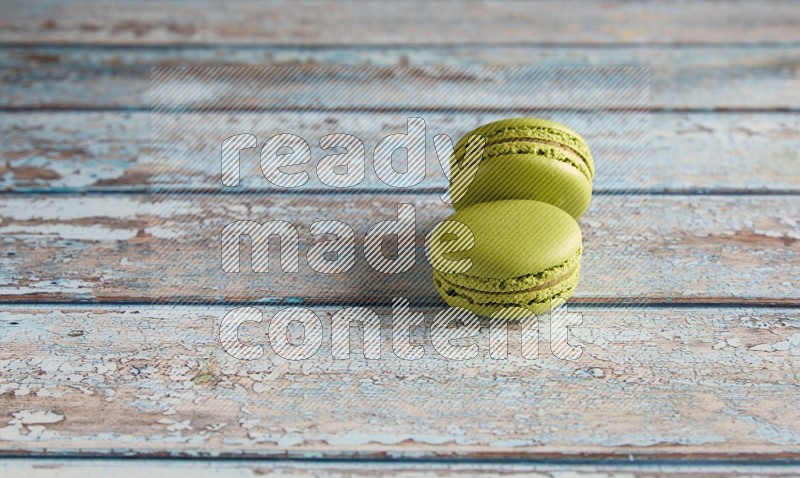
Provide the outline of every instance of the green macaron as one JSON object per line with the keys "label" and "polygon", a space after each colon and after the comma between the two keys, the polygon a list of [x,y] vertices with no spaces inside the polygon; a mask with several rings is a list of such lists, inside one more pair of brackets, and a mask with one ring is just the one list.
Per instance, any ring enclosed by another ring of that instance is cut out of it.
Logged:
{"label": "green macaron", "polygon": [[[503,199],[527,199],[540,201],[557,206],[577,219],[588,209],[592,192],[592,184],[595,172],[593,159],[585,141],[578,133],[559,123],[549,120],[529,118],[516,118],[493,122],[480,127],[466,134],[456,143],[451,160],[450,194],[459,190],[461,197],[454,197],[454,208],[458,210],[477,203]],[[482,155],[478,155],[475,149],[467,149],[471,136],[481,135],[485,142]],[[477,172],[465,173],[479,161]]]}
{"label": "green macaron", "polygon": [[[461,271],[434,262],[433,279],[436,290],[449,305],[468,309],[479,315],[490,316],[501,308],[509,311],[543,313],[551,308],[551,299],[558,298],[568,299],[574,292],[579,279],[582,244],[581,231],[574,218],[559,208],[546,203],[529,200],[502,200],[471,205],[459,210],[438,225],[429,236],[428,245],[430,257],[442,256],[448,265],[461,264]],[[437,229],[455,225],[462,225],[461,232],[437,234]],[[463,226],[470,230],[473,241],[468,241]],[[521,317],[518,312],[506,318]]]}

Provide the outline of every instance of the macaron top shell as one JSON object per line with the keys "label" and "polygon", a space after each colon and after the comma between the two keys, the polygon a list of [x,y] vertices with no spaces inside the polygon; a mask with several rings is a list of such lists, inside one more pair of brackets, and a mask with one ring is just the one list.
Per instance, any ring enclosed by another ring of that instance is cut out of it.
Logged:
{"label": "macaron top shell", "polygon": [[[576,219],[582,216],[590,205],[594,172],[594,162],[585,141],[579,134],[565,126],[550,120],[527,118],[517,118],[493,122],[478,128],[467,134],[456,143],[451,160],[450,190],[454,201],[453,206],[457,211],[474,204],[498,200],[527,199],[544,202],[559,207]],[[477,135],[484,137],[484,149],[472,149],[470,139]]]}
{"label": "macaron top shell", "polygon": [[[464,275],[490,279],[512,278],[539,272],[556,267],[574,259],[581,249],[581,231],[574,218],[559,208],[542,202],[527,200],[501,200],[471,205],[451,215],[448,220],[461,222],[470,229],[474,237],[474,246],[468,250],[446,253],[442,257],[453,261],[468,258],[473,262],[471,268],[463,273]],[[427,245],[435,251],[437,243]]]}
{"label": "macaron top shell", "polygon": [[464,162],[468,143],[471,137],[477,135],[483,136],[485,140],[484,159],[503,154],[514,153],[522,153],[521,149],[532,150],[547,146],[556,151],[556,155],[559,159],[570,162],[586,176],[589,181],[593,180],[595,172],[594,162],[587,144],[583,138],[577,132],[566,126],[554,121],[536,118],[512,118],[486,124],[466,134],[456,143],[451,161],[451,169],[454,175],[465,166]]}

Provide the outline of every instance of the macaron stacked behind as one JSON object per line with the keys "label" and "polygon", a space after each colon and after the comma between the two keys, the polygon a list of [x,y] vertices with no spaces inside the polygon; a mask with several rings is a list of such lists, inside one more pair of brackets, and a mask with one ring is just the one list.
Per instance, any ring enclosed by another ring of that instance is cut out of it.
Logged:
{"label": "macaron stacked behind", "polygon": [[[559,207],[577,219],[589,208],[595,171],[593,159],[587,144],[578,133],[565,126],[553,121],[529,118],[516,118],[489,123],[468,133],[456,143],[451,161],[451,190],[466,190],[465,194],[453,204],[456,211],[477,203],[503,199],[528,199],[540,201]],[[477,135],[483,136],[485,143],[482,156],[467,155],[467,148],[470,138]],[[475,175],[463,174],[474,159],[481,162]]]}
{"label": "macaron stacked behind", "polygon": [[[442,254],[445,259],[455,261],[469,258],[471,265],[468,270],[455,272],[434,269],[433,278],[437,291],[449,305],[468,309],[479,315],[489,316],[503,309],[497,316],[513,319],[527,315],[527,311],[539,314],[550,310],[553,298],[571,298],[578,284],[582,251],[581,231],[576,221],[589,207],[595,170],[593,160],[587,144],[579,134],[564,125],[548,120],[528,118],[518,118],[494,122],[480,127],[467,134],[456,143],[451,161],[451,193],[456,211],[446,221],[455,221],[468,227],[474,237],[472,248]],[[432,252],[448,250],[446,235],[431,234],[434,240],[427,245]],[[477,154],[471,138],[480,135],[485,142],[482,154]]]}

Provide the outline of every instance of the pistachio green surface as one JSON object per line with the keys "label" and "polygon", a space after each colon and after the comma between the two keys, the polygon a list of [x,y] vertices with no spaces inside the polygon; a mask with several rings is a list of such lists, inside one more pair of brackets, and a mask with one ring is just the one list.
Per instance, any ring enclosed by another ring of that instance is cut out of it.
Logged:
{"label": "pistachio green surface", "polygon": [[562,208],[575,218],[579,218],[588,208],[591,198],[594,163],[588,147],[580,135],[567,127],[549,120],[526,118],[518,118],[494,122],[480,127],[468,133],[457,142],[451,162],[451,190],[461,190],[470,179],[468,175],[459,174],[467,165],[466,148],[469,137],[481,134],[486,140],[478,172],[468,185],[466,194],[454,204],[456,210],[478,203],[502,199],[529,199],[546,202]]}
{"label": "pistachio green surface", "polygon": [[[450,305],[464,307],[482,315],[489,315],[498,308],[519,305],[538,313],[549,309],[549,299],[556,296],[567,298],[572,295],[578,282],[581,251],[581,233],[577,223],[570,215],[557,207],[541,202],[526,200],[502,200],[472,205],[454,213],[447,220],[461,222],[469,228],[474,238],[474,245],[466,250],[443,254],[446,259],[454,261],[469,258],[472,262],[471,268],[463,273],[434,271],[434,285],[444,300]],[[434,243],[427,246],[434,252],[439,246]]]}

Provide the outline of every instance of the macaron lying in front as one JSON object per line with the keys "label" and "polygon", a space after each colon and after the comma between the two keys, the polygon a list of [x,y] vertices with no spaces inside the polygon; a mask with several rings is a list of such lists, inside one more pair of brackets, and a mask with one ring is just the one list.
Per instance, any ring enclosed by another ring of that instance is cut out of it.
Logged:
{"label": "macaron lying in front", "polygon": [[582,249],[581,231],[575,220],[560,208],[542,202],[527,200],[500,200],[468,206],[451,215],[442,225],[459,223],[469,228],[474,239],[471,247],[455,250],[446,248],[448,241],[463,240],[458,234],[432,234],[427,246],[433,255],[446,250],[454,251],[441,253],[446,260],[455,262],[468,259],[470,264],[466,270],[455,272],[444,271],[434,265],[433,280],[436,289],[449,306],[466,308],[479,315],[490,316],[500,308],[524,313],[502,317],[519,318],[529,311],[539,314],[550,309],[552,299],[559,297],[565,299],[571,296],[578,284]]}
{"label": "macaron lying in front", "polygon": [[[593,158],[585,141],[577,132],[554,121],[530,118],[517,118],[493,122],[482,126],[466,134],[456,143],[451,160],[451,191],[464,191],[454,204],[456,211],[476,203],[507,199],[528,199],[540,201],[557,206],[577,219],[588,209],[591,198],[593,180],[595,172]],[[468,154],[468,146],[471,136],[481,135],[485,141],[482,155]],[[481,161],[475,174],[461,174],[475,161]]]}

